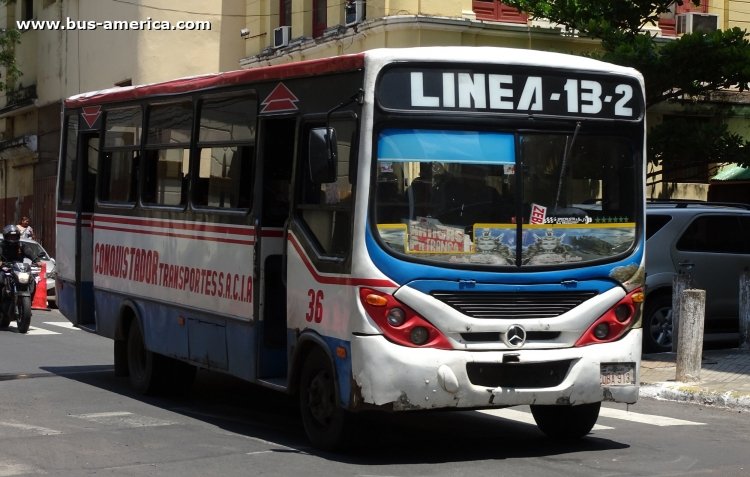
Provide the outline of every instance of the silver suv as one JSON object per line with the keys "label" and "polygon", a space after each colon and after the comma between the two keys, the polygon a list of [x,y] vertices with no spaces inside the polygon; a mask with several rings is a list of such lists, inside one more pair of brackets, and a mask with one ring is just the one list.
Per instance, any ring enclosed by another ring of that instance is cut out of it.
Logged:
{"label": "silver suv", "polygon": [[674,277],[683,266],[688,270],[692,279],[691,287],[706,290],[705,334],[722,333],[737,333],[739,324],[739,281],[741,272],[750,266],[750,207],[742,204],[731,204],[704,202],[657,202],[647,204],[646,229],[647,242],[646,263],[646,298],[644,314],[644,352],[670,351],[672,342],[672,289]]}

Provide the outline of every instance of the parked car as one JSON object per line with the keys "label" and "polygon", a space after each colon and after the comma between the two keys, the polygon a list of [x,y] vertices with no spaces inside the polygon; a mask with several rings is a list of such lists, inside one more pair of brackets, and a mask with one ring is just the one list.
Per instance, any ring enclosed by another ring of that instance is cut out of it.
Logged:
{"label": "parked car", "polygon": [[[47,252],[39,242],[27,239],[21,239],[21,243],[22,247],[29,247],[32,255],[38,257],[41,261],[45,263],[46,270],[45,272],[46,280],[47,300],[49,306],[56,306],[55,276],[56,272],[56,261]],[[2,235],[0,235],[0,248],[2,245]]]}
{"label": "parked car", "polygon": [[674,276],[682,269],[689,273],[691,280],[690,287],[706,290],[705,325],[705,335],[717,334],[738,333],[739,321],[739,281],[742,271],[750,267],[750,206],[742,204],[733,204],[702,202],[656,202],[647,204],[646,227],[647,244],[646,261],[646,298],[644,312],[644,351],[649,352],[669,351],[672,345],[672,292]]}

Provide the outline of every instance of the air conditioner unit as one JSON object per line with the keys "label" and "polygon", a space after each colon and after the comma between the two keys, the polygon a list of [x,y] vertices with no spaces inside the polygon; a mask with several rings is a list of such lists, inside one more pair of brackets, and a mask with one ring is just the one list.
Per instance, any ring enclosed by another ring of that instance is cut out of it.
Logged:
{"label": "air conditioner unit", "polygon": [[697,32],[704,32],[704,33],[716,31],[718,28],[718,15],[714,14],[690,12],[690,13],[677,14],[676,19],[676,25],[677,33],[681,34]]}
{"label": "air conditioner unit", "polygon": [[360,23],[365,17],[365,10],[366,6],[364,0],[351,0],[346,3],[345,8],[345,25],[348,26],[354,25]]}
{"label": "air conditioner unit", "polygon": [[273,34],[273,48],[279,48],[287,46],[289,42],[291,31],[291,26],[281,26],[274,29]]}

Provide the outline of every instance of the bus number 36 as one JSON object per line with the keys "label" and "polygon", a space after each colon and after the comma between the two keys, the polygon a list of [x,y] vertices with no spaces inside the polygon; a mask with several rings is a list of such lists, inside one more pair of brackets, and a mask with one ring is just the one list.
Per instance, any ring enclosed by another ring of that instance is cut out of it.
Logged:
{"label": "bus number 36", "polygon": [[322,290],[317,290],[309,289],[307,293],[310,299],[308,309],[306,316],[306,320],[310,322],[314,321],[319,324],[322,320],[323,314],[323,304],[324,294]]}

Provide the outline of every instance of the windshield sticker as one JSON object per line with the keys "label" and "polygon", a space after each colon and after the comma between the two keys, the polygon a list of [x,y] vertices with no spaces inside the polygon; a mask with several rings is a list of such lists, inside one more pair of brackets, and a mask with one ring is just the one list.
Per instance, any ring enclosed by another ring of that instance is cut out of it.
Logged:
{"label": "windshield sticker", "polygon": [[625,251],[632,245],[635,239],[635,224],[617,224],[616,226],[596,225],[583,226],[577,225],[549,227],[529,225],[525,226],[522,238],[522,265],[541,265],[567,263],[595,260],[601,258],[607,258]]}
{"label": "windshield sticker", "polygon": [[377,227],[381,238],[388,247],[398,252],[405,253],[407,249],[407,228],[406,224],[378,224]]}
{"label": "windshield sticker", "polygon": [[441,224],[439,221],[422,217],[417,220],[410,220],[408,223],[408,253],[440,253],[471,252],[471,243],[468,236],[465,233],[463,227],[455,227]]}
{"label": "windshield sticker", "polygon": [[[442,260],[454,263],[505,266],[515,266],[517,224],[481,223],[474,224],[471,234],[466,233],[463,228],[441,224],[437,219],[420,218],[407,224],[378,224],[378,230],[382,239],[390,249],[407,254],[430,254],[443,256]],[[566,225],[528,224],[522,225],[521,266],[568,264],[607,258],[625,252],[635,242],[635,223],[618,223],[614,224]]]}
{"label": "windshield sticker", "polygon": [[547,208],[544,206],[535,203],[531,204],[531,208],[530,221],[531,224],[542,224],[546,223]]}

